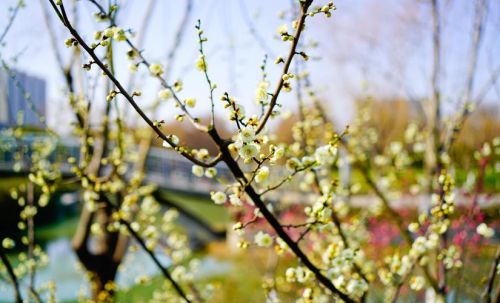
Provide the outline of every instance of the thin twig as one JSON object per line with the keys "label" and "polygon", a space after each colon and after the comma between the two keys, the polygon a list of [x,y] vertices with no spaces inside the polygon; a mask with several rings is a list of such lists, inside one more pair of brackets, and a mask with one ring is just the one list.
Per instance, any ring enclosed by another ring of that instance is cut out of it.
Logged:
{"label": "thin twig", "polygon": [[172,48],[168,52],[166,60],[166,67],[165,71],[167,79],[171,72],[174,61],[175,63],[175,58],[178,52],[179,48],[182,43],[185,31],[186,31],[188,22],[191,16],[193,4],[193,0],[187,0],[185,9],[183,17],[181,21],[178,26],[175,36]]}
{"label": "thin twig", "polygon": [[186,294],[182,289],[178,283],[173,279],[168,271],[165,266],[163,266],[157,257],[154,252],[149,249],[144,241],[131,226],[129,222],[123,219],[120,219],[120,223],[126,226],[128,231],[139,244],[144,251],[148,254],[156,265],[160,270],[162,272],[163,276],[167,278],[170,282],[178,294],[187,302],[192,302],[188,298]]}
{"label": "thin twig", "polygon": [[304,28],[305,22],[307,15],[307,11],[313,0],[307,0],[301,3],[301,13],[298,22],[297,28],[293,36],[293,41],[289,53],[285,62],[283,68],[279,81],[270,101],[269,106],[265,114],[259,122],[256,132],[257,134],[261,132],[264,128],[268,120],[271,116],[277,103],[278,98],[282,89],[284,85],[284,80],[282,76],[288,73],[291,63],[293,59],[296,54],[296,50],[298,45],[298,41],[300,40],[300,36]]}
{"label": "thin twig", "polygon": [[[302,263],[306,267],[314,274],[319,283],[346,302],[354,302],[354,300],[334,286],[331,280],[324,275],[318,267],[314,265],[294,240],[292,240],[285,230],[281,226],[281,224],[275,216],[271,213],[262,199],[260,194],[258,194],[251,184],[245,187],[246,194],[250,197],[265,219],[269,223],[276,233],[288,246],[291,250]],[[239,165],[232,157],[227,145],[219,136],[215,130],[211,130],[209,133],[214,141],[218,144],[221,150],[223,159],[235,178],[243,184],[248,184],[248,181]]]}
{"label": "thin twig", "polygon": [[488,303],[492,302],[492,296],[493,288],[497,274],[497,268],[500,262],[500,246],[497,250],[495,258],[493,262],[492,263],[489,275],[488,280],[484,293],[484,302]]}
{"label": "thin twig", "polygon": [[[284,241],[305,266],[314,274],[319,283],[346,302],[354,302],[350,297],[335,287],[331,280],[324,275],[318,267],[314,265],[299,247],[288,235],[281,226],[279,222],[267,208],[265,204],[252,186],[248,186],[244,189],[254,203],[259,209],[263,215],[276,232]],[[154,131],[163,139],[169,143],[172,143],[153,123],[145,114],[119,82],[85,42],[78,33],[71,25],[68,19],[63,5],[60,5],[60,12],[63,18],[63,22],[72,35],[81,46],[92,58],[99,67],[113,82],[117,87],[120,92]],[[213,127],[207,130],[209,134],[219,147],[221,153],[217,161],[221,160],[225,162],[235,177],[243,183],[247,183],[246,177],[236,161],[232,157],[228,147],[228,142],[220,138],[217,132]],[[155,257],[154,253],[148,250],[144,242],[130,226],[126,224],[127,228],[134,237],[138,236],[140,245],[147,251],[159,267],[166,278],[170,280],[180,295],[184,297],[182,291],[171,278],[168,272]],[[298,29],[299,34],[302,30],[305,17],[305,13],[304,11]],[[303,10],[306,11],[312,1],[307,1],[303,3]],[[300,36],[299,35],[294,36],[294,45]],[[57,11],[54,0],[49,0]],[[200,161],[186,157],[195,163]],[[277,94],[273,96],[276,103]],[[282,87],[277,90],[278,94]],[[207,165],[203,161],[202,165]],[[263,127],[265,123],[260,125]],[[290,65],[291,59],[288,65]]]}
{"label": "thin twig", "polygon": [[[109,78],[116,86],[119,91],[142,118],[157,135],[163,140],[170,144],[180,154],[192,162],[203,167],[211,167],[216,165],[221,160],[221,156],[220,154],[208,162],[201,161],[192,156],[187,152],[177,146],[170,137],[164,134],[136,103],[134,99],[125,89],[121,83],[117,80],[109,69],[100,59],[95,53],[93,49],[89,47],[79,34],[72,26],[67,16],[64,5],[60,5],[61,8],[60,13],[63,19],[63,23],[72,35],[86,52],[90,55],[93,60],[99,67]],[[54,0],[48,0],[53,4],[53,8],[57,10],[57,7],[53,1]],[[165,80],[160,77],[163,82]]]}
{"label": "thin twig", "polygon": [[8,259],[6,254],[2,245],[0,245],[0,258],[5,267],[14,291],[15,298],[15,302],[18,303],[22,303],[23,301],[20,291],[19,286],[19,282],[14,272],[12,265]]}
{"label": "thin twig", "polygon": [[[34,257],[34,247],[35,237],[34,224],[34,220],[33,216],[29,216],[27,220],[27,225],[28,247],[28,260],[33,261]],[[34,206],[34,185],[30,180],[27,185],[27,204],[32,207]],[[36,266],[29,266],[28,270],[29,276],[28,285],[29,289],[34,289],[35,282]]]}
{"label": "thin twig", "polygon": [[12,9],[12,12],[10,16],[9,17],[8,22],[1,35],[0,36],[0,44],[2,44],[4,39],[9,31],[14,22],[19,11],[23,6],[24,1],[20,0],[18,0],[18,2],[16,6]]}
{"label": "thin twig", "polygon": [[[461,111],[458,118],[455,122],[450,131],[443,144],[443,150],[445,151],[449,150],[456,139],[467,118],[471,112],[470,108],[471,98],[474,86],[478,59],[479,55],[479,49],[482,41],[484,30],[484,22],[486,18],[487,6],[485,0],[476,1],[474,25],[471,40],[471,50],[467,72],[466,83],[466,88],[462,98]],[[476,104],[480,102],[491,85],[495,83],[500,71],[500,67],[492,76],[485,86],[480,92],[476,100]]]}
{"label": "thin twig", "polygon": [[276,56],[272,50],[267,44],[260,34],[259,33],[253,23],[253,21],[250,16],[248,10],[246,6],[245,0],[240,0],[239,3],[240,11],[243,17],[243,20],[246,24],[251,34],[257,42],[260,47],[270,56],[274,58]]}

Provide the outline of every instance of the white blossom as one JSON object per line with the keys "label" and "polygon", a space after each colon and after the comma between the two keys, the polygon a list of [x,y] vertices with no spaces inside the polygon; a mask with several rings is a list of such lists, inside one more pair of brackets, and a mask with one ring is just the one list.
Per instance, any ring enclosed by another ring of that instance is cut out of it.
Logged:
{"label": "white blossom", "polygon": [[238,139],[236,140],[246,143],[252,142],[255,138],[255,128],[252,126],[249,126],[241,128],[238,134]]}
{"label": "white blossom", "polygon": [[[175,135],[171,135],[170,134],[169,139],[174,145],[177,145],[179,142],[179,138]],[[164,140],[162,145],[164,146],[162,147],[169,148],[173,148],[173,147],[170,143],[165,140]]]}
{"label": "white blossom", "polygon": [[477,226],[476,231],[478,234],[486,238],[490,238],[494,236],[495,232],[494,229],[491,228],[486,225],[488,224],[482,223]]}
{"label": "white blossom", "polygon": [[273,241],[272,237],[268,234],[264,232],[260,231],[254,236],[254,242],[257,246],[262,247],[269,247],[272,245]]}
{"label": "white blossom", "polygon": [[416,233],[419,229],[419,224],[415,222],[413,222],[408,225],[408,230],[412,233]]}
{"label": "white blossom", "polygon": [[198,177],[202,177],[204,173],[204,171],[203,167],[202,167],[198,165],[193,165],[192,167],[192,171],[193,175],[197,176]]}
{"label": "white blossom", "polygon": [[347,292],[351,294],[356,297],[358,297],[362,295],[368,288],[368,287],[367,283],[363,280],[361,280],[351,279],[348,283],[346,288]]}
{"label": "white blossom", "polygon": [[272,152],[274,153],[270,159],[271,164],[272,163],[276,163],[276,161],[283,157],[285,152],[284,148],[280,146],[273,146]]}
{"label": "white blossom", "polygon": [[199,149],[196,154],[196,157],[201,160],[205,160],[209,158],[210,155],[207,149],[203,148],[201,149]]}
{"label": "white blossom", "polygon": [[191,107],[191,108],[195,107],[196,103],[196,99],[194,98],[187,98],[186,100],[185,98],[185,103],[187,107]]}
{"label": "white blossom", "polygon": [[226,202],[227,198],[226,194],[223,192],[217,191],[219,192],[211,192],[211,198],[214,202],[216,204],[223,204]]}
{"label": "white blossom", "polygon": [[204,55],[200,55],[196,62],[196,66],[199,71],[205,72],[207,69],[206,63]]}
{"label": "white blossom", "polygon": [[205,176],[208,178],[214,178],[217,174],[217,169],[214,167],[210,167],[208,168],[207,168],[205,172]]}
{"label": "white blossom", "polygon": [[288,31],[288,25],[286,24],[282,24],[284,25],[279,26],[277,32],[282,35],[287,33]]}
{"label": "white blossom", "polygon": [[410,279],[410,288],[417,291],[421,290],[425,285],[425,280],[423,277],[419,276],[412,276]]}
{"label": "white blossom", "polygon": [[255,176],[255,181],[258,183],[260,183],[267,179],[269,175],[269,168],[266,166],[262,166],[264,167],[259,168]]}
{"label": "white blossom", "polygon": [[287,268],[286,272],[285,273],[286,281],[289,282],[295,282],[296,280],[296,273],[295,268]]}
{"label": "white blossom", "polygon": [[170,90],[168,89],[163,89],[158,92],[158,98],[162,100],[166,100],[171,98],[172,96],[172,94]]}
{"label": "white blossom", "polygon": [[337,151],[338,150],[330,145],[325,145],[316,149],[314,156],[317,163],[322,166],[332,164],[334,161]]}
{"label": "white blossom", "polygon": [[15,241],[10,238],[4,238],[2,241],[2,247],[5,249],[11,249],[15,247]]}
{"label": "white blossom", "polygon": [[248,160],[246,159],[251,159],[257,156],[260,150],[260,145],[259,145],[255,143],[250,143],[243,145],[239,150],[239,154],[243,159]]}
{"label": "white blossom", "polygon": [[157,76],[159,76],[163,74],[164,73],[163,68],[160,64],[151,64],[149,67],[150,72],[154,75]]}
{"label": "white blossom", "polygon": [[269,87],[269,82],[267,81],[261,81],[258,86],[256,90],[255,97],[256,103],[259,104],[266,102],[268,98],[268,94],[267,91]]}
{"label": "white blossom", "polygon": [[286,169],[291,172],[295,172],[300,166],[300,160],[299,160],[296,158],[290,158],[286,163]]}

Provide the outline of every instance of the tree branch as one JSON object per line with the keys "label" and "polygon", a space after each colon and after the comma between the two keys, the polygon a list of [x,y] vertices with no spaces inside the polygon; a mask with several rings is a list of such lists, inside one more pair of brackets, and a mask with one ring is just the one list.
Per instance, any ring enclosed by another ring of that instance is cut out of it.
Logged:
{"label": "tree branch", "polygon": [[22,303],[23,301],[20,291],[19,286],[19,282],[15,274],[12,266],[6,255],[6,254],[2,245],[0,245],[0,258],[5,267],[7,271],[7,273],[11,281],[15,296],[15,302],[18,303]]}
{"label": "tree branch", "polygon": [[491,267],[488,280],[487,285],[484,292],[484,302],[488,303],[492,302],[492,295],[495,278],[497,275],[497,269],[498,265],[500,262],[500,246],[497,250],[496,255]]}
{"label": "tree branch", "polygon": [[301,3],[301,12],[298,23],[297,28],[293,36],[293,41],[286,60],[284,64],[282,72],[276,88],[273,94],[268,108],[266,112],[259,122],[256,131],[257,134],[261,132],[265,126],[269,118],[270,118],[277,103],[278,98],[284,84],[284,80],[282,76],[288,73],[291,63],[293,59],[296,54],[296,50],[300,36],[304,28],[307,15],[307,11],[313,0],[307,0]]}
{"label": "tree branch", "polygon": [[12,11],[12,12],[8,19],[8,22],[1,35],[0,36],[0,44],[2,44],[4,39],[9,31],[19,11],[23,6],[24,1],[20,0],[19,0],[17,4]]}
{"label": "tree branch", "polygon": [[[333,285],[332,281],[322,274],[319,268],[313,264],[301,249],[296,242],[292,240],[282,227],[280,223],[272,213],[267,208],[260,195],[255,190],[252,185],[247,185],[245,189],[246,194],[251,198],[255,205],[260,211],[266,220],[271,226],[277,234],[288,246],[297,257],[315,276],[319,283],[346,302],[355,302],[350,297],[339,290]],[[248,181],[238,164],[232,157],[226,143],[222,140],[214,130],[208,132],[219,147],[224,161],[235,178],[243,184],[248,184]]]}
{"label": "tree branch", "polygon": [[[477,0],[475,8],[475,18],[471,41],[471,50],[467,72],[466,81],[466,88],[462,100],[462,108],[458,118],[452,128],[444,143],[444,151],[449,150],[457,137],[471,111],[470,108],[471,97],[474,85],[476,71],[479,52],[484,30],[484,22],[487,10],[486,0]],[[493,74],[488,82],[478,95],[477,103],[484,97],[490,86],[495,83],[500,72],[500,67]]]}
{"label": "tree branch", "polygon": [[[215,166],[221,159],[220,155],[208,162],[204,162],[197,159],[192,156],[185,151],[181,150],[176,144],[155,125],[138,105],[133,98],[111,72],[95,53],[93,49],[90,48],[76,30],[72,26],[67,16],[64,5],[60,5],[61,8],[60,13],[63,19],[63,23],[70,33],[78,42],[81,46],[91,57],[99,67],[109,78],[116,86],[119,91],[142,118],[157,135],[163,140],[170,144],[180,154],[192,162],[203,167],[208,167]],[[53,8],[57,10],[57,7],[53,1],[54,0],[48,0],[53,4]],[[145,64],[149,64],[146,61]]]}
{"label": "tree branch", "polygon": [[165,278],[170,281],[170,282],[176,291],[186,302],[190,303],[191,301],[187,296],[178,283],[173,279],[168,271],[161,263],[154,253],[149,249],[144,241],[134,230],[131,226],[130,223],[123,219],[120,219],[120,223],[126,226],[128,231],[134,238],[138,242],[141,247],[151,258],[156,265],[160,270]]}

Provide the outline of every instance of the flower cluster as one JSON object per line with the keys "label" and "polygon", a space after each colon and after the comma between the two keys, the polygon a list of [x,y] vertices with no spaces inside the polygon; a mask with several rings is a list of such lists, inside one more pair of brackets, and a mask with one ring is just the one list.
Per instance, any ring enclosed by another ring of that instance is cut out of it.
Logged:
{"label": "flower cluster", "polygon": [[[312,8],[313,0],[301,0],[286,14],[292,18],[277,29],[278,37],[290,47],[288,55],[277,57],[274,68],[282,68],[275,84],[266,73],[266,58],[261,66],[262,76],[254,92],[256,107],[246,110],[237,97],[224,93],[221,100],[233,133],[228,136],[219,125],[214,95],[217,85],[211,82],[204,45],[207,41],[199,19],[196,25],[199,50],[194,66],[208,84],[210,113],[208,123],[192,115],[191,110],[201,104],[194,97],[179,96],[185,85],[180,79],[169,85],[164,78],[171,66],[148,61],[141,47],[133,44],[133,30],[124,30],[116,25],[118,10],[116,4],[105,8],[95,2],[98,20],[108,22],[104,28],[96,32],[89,47],[67,19],[62,2],[58,1],[58,15],[73,36],[65,41],[66,46],[92,57],[82,67],[88,71],[96,64],[106,77],[108,102],[120,98],[130,103],[161,138],[163,147],[191,161],[187,169],[204,184],[214,184],[210,197],[214,204],[227,206],[238,222],[231,227],[238,237],[238,246],[245,249],[254,243],[258,251],[274,252],[287,264],[276,269],[285,276],[264,277],[262,285],[268,302],[279,302],[281,292],[290,292],[297,296],[297,302],[328,302],[334,295],[348,302],[365,300],[371,283],[382,282],[388,301],[397,301],[402,289],[418,291],[428,288],[434,293],[449,292],[448,275],[465,264],[465,256],[460,245],[449,239],[461,197],[455,187],[457,171],[450,148],[461,123],[449,126],[446,120],[408,122],[400,128],[398,136],[391,136],[379,128],[373,112],[361,101],[352,124],[338,134],[339,127],[330,121],[323,103],[312,88],[307,65],[309,51],[316,43],[299,41],[310,17],[320,14],[330,18],[336,9],[332,1]],[[68,99],[77,117],[75,133],[81,137],[80,159],[72,158],[68,162],[81,189],[84,210],[91,218],[83,230],[86,235],[77,249],[86,250],[90,238],[99,245],[117,237],[121,240],[135,238],[126,250],[132,255],[141,248],[153,258],[161,251],[172,261],[168,269],[155,262],[171,284],[163,284],[154,291],[152,301],[166,302],[203,300],[214,289],[198,287],[194,274],[200,264],[191,260],[190,240],[175,224],[180,213],[160,204],[155,185],[146,184],[144,162],[147,157],[135,151],[137,138],[152,138],[151,134],[127,133],[128,127],[118,109],[108,104],[99,127],[89,129],[97,121],[85,94],[68,82]],[[153,111],[164,101],[172,99],[177,112],[171,116],[180,122],[189,122],[215,143],[218,154],[212,158],[207,149],[179,146],[179,137],[163,132],[165,120],[149,120],[149,114],[137,102],[142,93],[141,89],[127,90],[114,68],[121,40],[128,50],[120,54],[130,60],[130,72],[141,72],[160,84]],[[28,199],[27,189],[19,189],[12,194],[21,208],[19,231],[29,231],[41,208],[49,204],[55,180],[60,178],[43,158],[50,154],[36,155],[28,181],[42,192],[39,199]],[[20,256],[15,271],[21,277],[35,268],[35,263],[46,264],[41,249],[24,235],[20,241],[4,238],[1,247],[9,250],[20,244],[29,245],[32,253]],[[284,122],[291,135],[285,139],[273,132],[269,120],[291,116],[291,107],[282,101],[282,93],[292,91],[292,83],[299,107],[298,117]],[[495,236],[495,225],[482,218],[468,224],[471,234],[459,234],[462,240],[470,236],[485,242]],[[499,153],[500,138],[493,145],[485,144],[475,156],[481,160],[480,173],[489,172],[486,163]],[[383,249],[367,249],[377,236],[372,226],[382,221],[392,232],[382,235],[386,244]],[[112,281],[102,285],[96,301],[111,301],[117,285]],[[141,285],[151,283],[152,276],[138,275],[135,282]],[[114,257],[121,263],[124,251],[112,248]],[[466,99],[465,114],[473,109]],[[262,222],[268,223],[266,231],[260,226]],[[86,90],[90,81],[81,81]],[[473,204],[479,204],[478,191]],[[408,199],[419,207],[404,203]],[[137,69],[141,65],[148,67],[144,71]]]}

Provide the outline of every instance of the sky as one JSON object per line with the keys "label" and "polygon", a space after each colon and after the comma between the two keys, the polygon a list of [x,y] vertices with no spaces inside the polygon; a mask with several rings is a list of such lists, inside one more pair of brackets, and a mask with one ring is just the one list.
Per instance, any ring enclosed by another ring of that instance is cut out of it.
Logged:
{"label": "sky", "polygon": [[[331,19],[320,15],[308,20],[304,43],[318,42],[318,47],[309,51],[308,69],[315,89],[328,109],[328,114],[341,123],[347,123],[352,119],[354,99],[369,95],[385,98],[412,96],[420,98],[428,96],[431,65],[431,42],[430,3],[425,0],[335,0],[337,8]],[[167,80],[171,83],[180,77],[185,83],[181,98],[196,97],[199,105],[194,114],[203,115],[208,107],[208,90],[202,74],[193,66],[197,58],[197,36],[193,25],[199,18],[209,43],[205,44],[210,76],[217,85],[216,97],[226,91],[239,99],[249,112],[256,112],[254,101],[255,90],[261,76],[259,67],[268,49],[272,49],[273,55],[286,55],[290,43],[278,40],[277,29],[282,23],[289,23],[289,17],[279,18],[280,12],[290,10],[291,1],[265,0],[194,0],[192,14],[176,60]],[[48,87],[48,122],[59,129],[73,118],[62,91],[64,84],[57,66],[39,3],[46,0],[26,0],[27,7],[20,11],[0,51],[1,55],[12,67],[46,79]],[[443,36],[443,68],[440,80],[444,94],[445,105],[453,109],[463,91],[474,11],[473,1],[441,1]],[[150,62],[164,62],[173,41],[177,26],[183,16],[185,0],[158,0],[145,39],[144,54]],[[495,69],[500,65],[500,41],[497,37],[500,30],[500,2],[490,1],[483,42],[481,46],[475,90],[479,91]],[[122,8],[117,21],[121,27],[138,29],[148,1],[142,0],[120,0]],[[86,0],[77,1],[79,9],[79,25],[85,38],[89,41],[95,30],[104,28],[105,24],[94,22],[92,15],[95,10]],[[158,90],[158,85],[146,76],[148,72],[139,73],[136,84],[144,94],[138,99],[141,105],[151,104]],[[68,35],[57,19],[52,18],[64,57],[68,58],[69,52],[63,45]],[[8,8],[15,5],[16,0],[1,0],[0,5],[0,28],[4,29],[9,13]],[[273,64],[274,57],[270,56],[267,66],[272,89],[277,82],[281,67]],[[125,82],[128,78],[128,61],[122,56],[116,60],[119,78]],[[283,94],[282,102],[287,109],[294,111],[297,106],[294,93]],[[488,92],[486,104],[499,102],[499,85]],[[157,118],[168,119],[176,110],[164,105],[157,114]],[[265,43],[265,47],[251,34],[250,23]],[[96,96],[102,109],[105,103],[101,88]],[[225,116],[223,109],[219,107],[216,115]],[[117,54],[127,49],[117,47]],[[322,5],[326,1],[314,1]]]}

